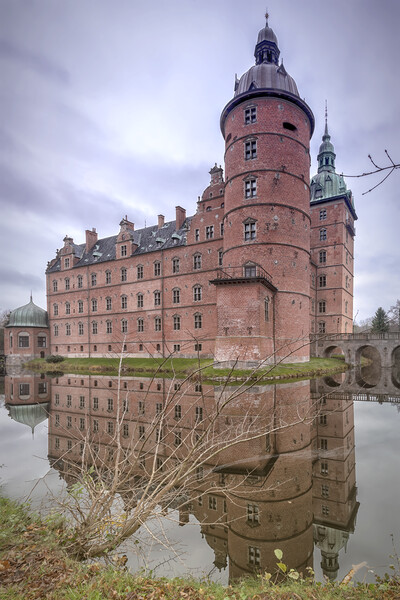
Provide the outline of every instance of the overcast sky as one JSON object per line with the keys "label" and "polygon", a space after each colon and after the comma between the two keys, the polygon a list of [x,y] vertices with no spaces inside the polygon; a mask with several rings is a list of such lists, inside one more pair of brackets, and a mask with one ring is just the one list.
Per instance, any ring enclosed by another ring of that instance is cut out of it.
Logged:
{"label": "overcast sky", "polygon": [[[234,78],[254,64],[253,52],[258,32],[265,24],[266,1],[270,15],[269,24],[276,33],[286,70],[296,81],[300,92],[315,113],[316,127],[312,142],[312,174],[316,169],[316,157],[324,127],[324,102],[328,100],[329,128],[335,148],[337,171],[351,175],[370,170],[369,153],[379,163],[386,164],[385,149],[400,163],[399,130],[400,0],[185,0],[0,0],[0,208],[0,309],[16,308],[28,302],[31,289],[35,302],[45,308],[45,268],[66,234],[83,244],[85,229],[96,227],[101,238],[118,233],[120,219],[126,214],[138,228],[156,223],[158,213],[173,221],[177,204],[186,208],[188,216],[195,212],[197,198],[209,183],[209,168],[216,162],[223,165],[224,144],[219,127],[220,112],[233,95]],[[380,180],[376,178],[345,180],[354,193],[358,220],[356,224],[354,312],[359,320],[372,315],[380,304],[386,309],[400,297],[399,193],[400,174],[398,170],[382,185],[369,194],[361,195]]]}

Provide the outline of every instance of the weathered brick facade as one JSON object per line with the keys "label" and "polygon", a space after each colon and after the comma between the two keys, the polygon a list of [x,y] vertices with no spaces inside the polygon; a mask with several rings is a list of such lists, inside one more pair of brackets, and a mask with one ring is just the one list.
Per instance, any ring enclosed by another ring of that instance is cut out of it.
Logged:
{"label": "weathered brick facade", "polygon": [[[314,118],[310,109],[300,97],[295,82],[278,62],[279,52],[275,35],[267,25],[259,33],[255,54],[257,63],[236,82],[234,96],[222,111],[221,127],[225,142],[225,181],[222,167],[211,168],[211,182],[199,200],[196,214],[187,218],[184,208],[176,207],[176,221],[166,223],[160,214],[157,225],[137,230],[126,216],[121,222],[119,235],[99,240],[95,229],[86,231],[86,244],[78,245],[69,237],[47,269],[47,291],[52,353],[73,356],[105,356],[123,351],[130,356],[167,356],[173,353],[183,357],[215,357],[219,362],[256,365],[263,361],[303,361],[309,358],[309,335],[311,331],[351,332],[352,315],[354,208],[348,191],[327,195],[328,186],[312,199],[310,212],[309,143],[314,127]],[[326,130],[320,163],[333,154],[333,146],[325,143]],[[327,209],[321,238],[321,209]],[[337,178],[333,158],[329,173]],[[317,183],[322,189],[325,185],[320,176]]]}

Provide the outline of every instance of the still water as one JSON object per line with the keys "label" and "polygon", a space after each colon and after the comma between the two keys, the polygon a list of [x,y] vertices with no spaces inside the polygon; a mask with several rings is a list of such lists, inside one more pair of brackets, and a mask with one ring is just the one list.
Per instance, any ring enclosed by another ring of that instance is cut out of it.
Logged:
{"label": "still water", "polygon": [[303,572],[308,565],[314,569],[318,578],[342,579],[354,565],[365,564],[357,573],[358,580],[373,580],[373,573],[383,574],[392,562],[393,546],[400,552],[400,527],[398,515],[400,492],[400,388],[392,373],[351,372],[332,378],[240,390],[192,383],[180,384],[175,381],[125,377],[120,383],[108,376],[65,375],[53,379],[24,372],[6,376],[0,383],[0,487],[3,495],[20,500],[29,499],[35,507],[48,511],[70,484],[67,464],[78,464],[87,450],[82,443],[93,430],[95,451],[105,461],[112,451],[117,404],[122,390],[126,417],[123,441],[126,452],[147,435],[163,406],[170,401],[159,467],[173,454],[174,465],[185,456],[186,441],[196,431],[203,431],[206,420],[218,404],[229,400],[217,423],[218,432],[226,439],[246,423],[247,435],[262,425],[264,433],[225,450],[205,471],[211,473],[203,479],[203,468],[199,469],[184,504],[163,506],[158,520],[139,530],[134,552],[129,545],[126,549],[131,569],[148,568],[156,575],[172,576],[190,573],[198,577],[207,576],[224,583],[257,570],[275,571],[274,548],[283,549],[285,563]]}

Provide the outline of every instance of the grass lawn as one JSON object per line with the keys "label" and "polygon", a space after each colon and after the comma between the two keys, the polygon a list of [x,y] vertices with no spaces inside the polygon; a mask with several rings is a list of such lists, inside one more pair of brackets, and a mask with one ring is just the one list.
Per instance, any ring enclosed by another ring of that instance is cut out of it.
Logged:
{"label": "grass lawn", "polygon": [[[314,377],[329,373],[344,372],[347,368],[347,364],[340,358],[312,358],[309,362],[299,363],[282,363],[276,366],[267,365],[251,370],[247,370],[227,368],[216,368],[214,361],[210,359],[189,359],[172,357],[167,359],[157,358],[123,358],[121,371],[122,375],[177,378],[181,379],[194,374],[206,381],[218,382],[222,380],[241,381],[248,379],[252,381],[267,381],[275,379],[286,380]],[[93,373],[118,375],[120,358],[67,358],[60,363],[49,363],[44,359],[37,359],[25,365],[41,372],[55,372],[93,374]]]}

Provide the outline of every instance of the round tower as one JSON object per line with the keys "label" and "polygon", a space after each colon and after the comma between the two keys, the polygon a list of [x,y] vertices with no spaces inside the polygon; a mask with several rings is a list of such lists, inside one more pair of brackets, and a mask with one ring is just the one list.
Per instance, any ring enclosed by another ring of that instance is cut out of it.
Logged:
{"label": "round tower", "polygon": [[276,36],[268,24],[268,14],[265,27],[259,32],[255,52],[256,63],[240,79],[236,79],[234,96],[222,111],[221,128],[225,141],[225,171],[226,175],[223,266],[215,281],[217,288],[218,336],[216,342],[216,359],[223,361],[236,361],[248,365],[279,360],[296,361],[308,360],[310,273],[310,204],[309,173],[310,163],[309,144],[314,126],[314,117],[309,107],[300,97],[294,80],[279,61],[280,53]]}

